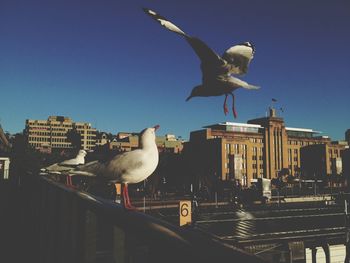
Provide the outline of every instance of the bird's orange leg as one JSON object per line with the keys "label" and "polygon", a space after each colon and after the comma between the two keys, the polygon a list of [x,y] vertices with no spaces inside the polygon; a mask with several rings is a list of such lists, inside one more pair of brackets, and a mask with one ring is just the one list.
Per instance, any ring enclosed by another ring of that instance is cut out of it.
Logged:
{"label": "bird's orange leg", "polygon": [[122,194],[124,206],[126,208],[128,208],[127,197],[126,191],[127,187],[127,185],[125,184],[122,191]]}
{"label": "bird's orange leg", "polygon": [[66,175],[66,183],[67,187],[74,189],[78,189],[77,188],[73,183],[72,176],[68,175]]}
{"label": "bird's orange leg", "polygon": [[71,176],[67,175],[66,176],[66,184],[68,187],[72,187],[73,185]]}
{"label": "bird's orange leg", "polygon": [[128,190],[128,184],[124,184],[123,193],[123,195],[124,207],[129,210],[136,210],[136,208],[131,204],[129,195]]}
{"label": "bird's orange leg", "polygon": [[233,100],[232,103],[232,111],[235,119],[236,117],[237,119],[237,114],[235,108],[235,97],[233,93],[231,93],[232,99]]}
{"label": "bird's orange leg", "polygon": [[228,111],[229,113],[227,106],[227,100],[228,94],[225,94],[225,98],[223,106],[225,116],[226,114],[227,116]]}

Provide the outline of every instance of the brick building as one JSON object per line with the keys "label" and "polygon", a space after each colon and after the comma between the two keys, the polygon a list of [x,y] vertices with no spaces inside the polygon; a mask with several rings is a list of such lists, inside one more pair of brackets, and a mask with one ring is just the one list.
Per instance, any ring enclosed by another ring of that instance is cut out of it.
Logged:
{"label": "brick building", "polygon": [[301,173],[301,158],[300,151],[302,147],[320,144],[325,144],[334,149],[343,149],[343,146],[332,145],[331,140],[328,136],[320,136],[320,132],[315,131],[311,129],[286,127],[283,118],[277,116],[274,109],[270,109],[270,113],[268,117],[259,118],[250,120],[246,123],[238,123],[230,122],[220,123],[204,127],[205,129],[191,132],[190,136],[190,140],[185,147],[191,161],[199,174],[210,175],[214,176],[223,181],[228,180],[239,180],[243,186],[249,186],[252,182],[258,178],[275,178],[282,169],[288,169],[290,175],[296,176]]}

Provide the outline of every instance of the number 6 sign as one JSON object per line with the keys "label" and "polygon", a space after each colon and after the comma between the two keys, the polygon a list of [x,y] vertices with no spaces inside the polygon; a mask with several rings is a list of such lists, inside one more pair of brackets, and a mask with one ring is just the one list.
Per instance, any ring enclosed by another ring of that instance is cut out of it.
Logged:
{"label": "number 6 sign", "polygon": [[180,201],[179,207],[180,225],[181,226],[188,224],[190,224],[192,220],[191,214],[191,201]]}

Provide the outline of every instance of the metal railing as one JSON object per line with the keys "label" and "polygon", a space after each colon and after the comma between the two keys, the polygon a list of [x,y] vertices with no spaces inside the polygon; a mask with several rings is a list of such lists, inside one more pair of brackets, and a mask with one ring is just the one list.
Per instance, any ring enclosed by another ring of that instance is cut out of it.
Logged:
{"label": "metal railing", "polygon": [[125,210],[122,206],[111,201],[100,198],[87,193],[71,189],[48,178],[32,175],[21,178],[21,195],[26,233],[30,238],[26,250],[30,257],[30,262],[48,262],[52,263],[59,262],[116,262],[120,263],[159,262],[211,262],[265,262],[260,258],[247,253],[242,250],[221,242],[218,238],[202,232],[192,226],[181,228],[139,212]]}

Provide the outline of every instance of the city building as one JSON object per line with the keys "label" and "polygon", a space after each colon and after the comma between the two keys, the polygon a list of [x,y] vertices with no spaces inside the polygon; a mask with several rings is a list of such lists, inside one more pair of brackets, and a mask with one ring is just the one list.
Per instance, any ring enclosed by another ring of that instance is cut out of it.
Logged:
{"label": "city building", "polygon": [[[139,133],[119,132],[115,138],[110,142],[110,149],[122,151],[130,151],[139,148]],[[160,152],[165,152],[180,153],[183,148],[183,142],[175,137],[177,136],[170,134],[163,136],[156,136],[156,143],[158,148]]]}
{"label": "city building", "polygon": [[156,139],[156,143],[158,147],[158,148],[161,152],[180,153],[183,149],[183,144],[182,140],[178,139],[175,135],[171,134],[167,134],[164,136],[157,136]]}
{"label": "city building", "polygon": [[350,129],[347,129],[346,133],[345,131],[345,139],[348,143],[350,146]]}
{"label": "city building", "polygon": [[[51,116],[46,120],[26,120],[24,132],[29,145],[43,152],[50,152],[54,150],[70,149],[74,146],[87,150],[91,149],[95,146],[96,138],[96,129],[92,127],[90,123],[80,122],[73,122],[71,118],[62,116]],[[73,145],[74,143],[69,137],[71,133],[79,134],[77,145]]]}
{"label": "city building", "polygon": [[[343,169],[343,174],[346,179],[350,182],[350,148],[348,148],[341,152],[342,157]],[[350,183],[348,183],[349,188],[350,187]]]}
{"label": "city building", "polygon": [[97,132],[96,135],[96,140],[95,144],[98,148],[99,147],[103,146],[109,143],[110,141],[108,134],[104,132]]}
{"label": "city building", "polygon": [[301,165],[304,177],[309,178],[326,176],[333,175],[341,175],[343,172],[343,167],[342,152],[349,147],[346,141],[337,141],[326,144],[311,145],[307,146],[301,148]]}
{"label": "city building", "polygon": [[114,139],[110,142],[109,147],[111,150],[126,151],[130,151],[138,148],[139,142],[138,133],[124,132],[119,132]]}
{"label": "city building", "polygon": [[1,124],[0,127],[0,153],[6,153],[10,150],[11,146],[11,145],[8,140],[3,130]]}
{"label": "city building", "polygon": [[344,149],[343,145],[332,144],[331,139],[327,136],[320,136],[320,132],[315,131],[311,129],[286,127],[283,118],[277,116],[275,109],[271,108],[269,116],[250,120],[246,123],[225,122],[207,126],[202,130],[190,132],[190,140],[185,146],[186,152],[199,173],[205,176],[211,175],[223,181],[228,180],[239,180],[243,186],[248,186],[259,178],[266,178],[270,179],[275,178],[283,171],[287,170],[289,175],[298,176],[301,172],[301,157],[300,152],[301,148],[310,145],[325,144],[329,145],[330,149]]}

